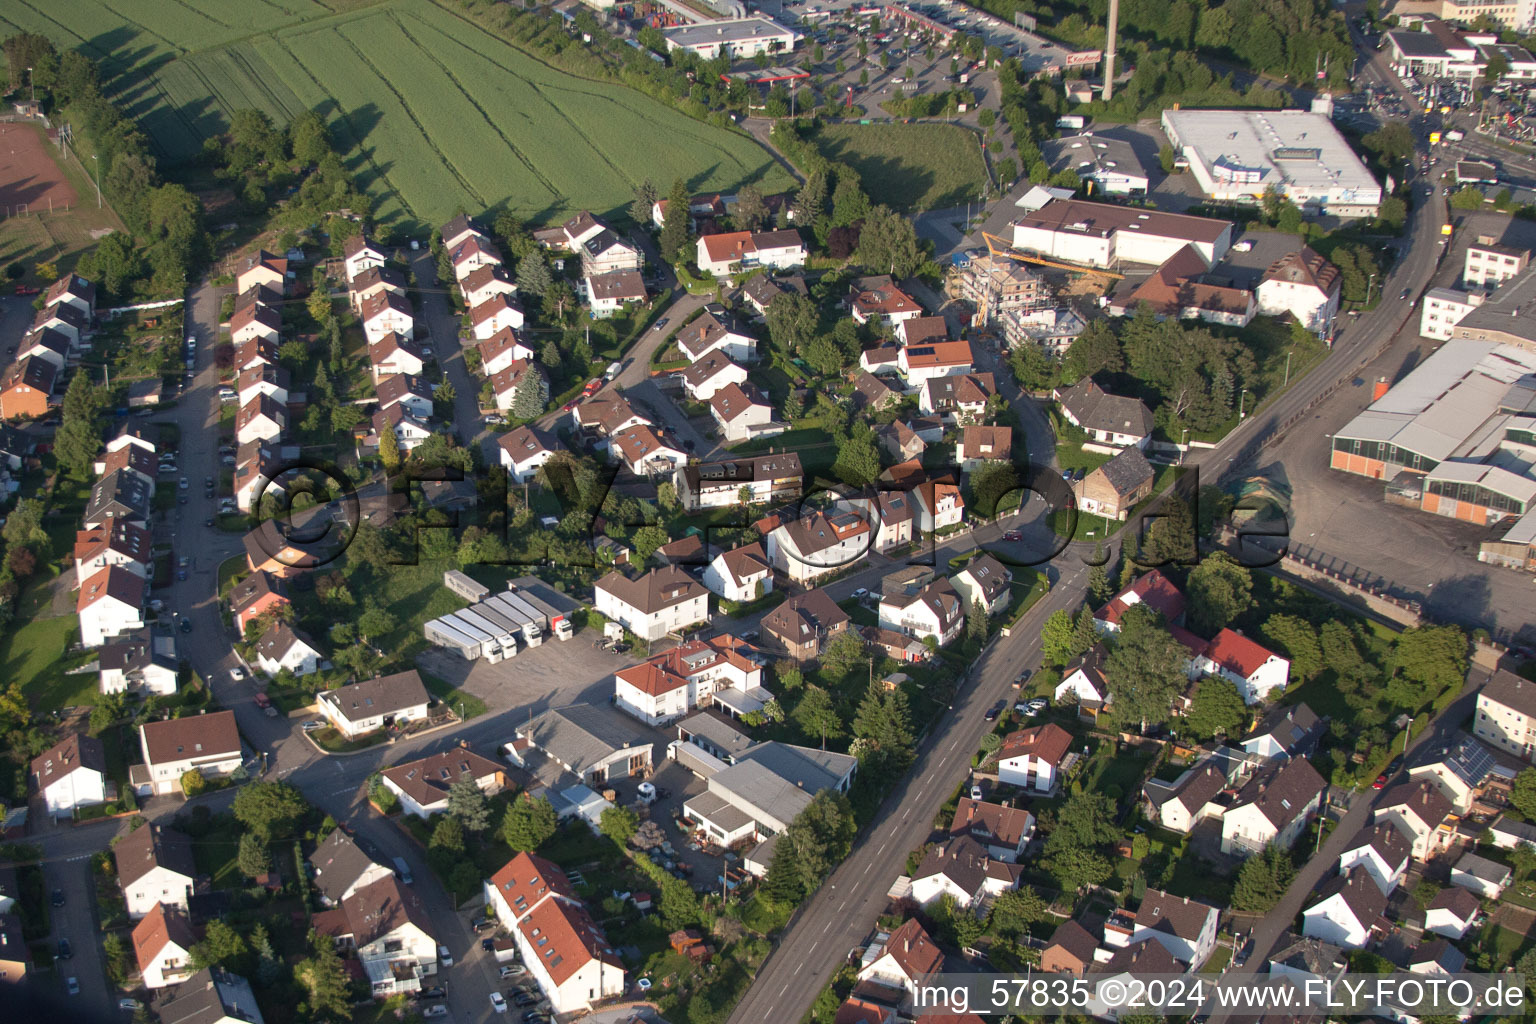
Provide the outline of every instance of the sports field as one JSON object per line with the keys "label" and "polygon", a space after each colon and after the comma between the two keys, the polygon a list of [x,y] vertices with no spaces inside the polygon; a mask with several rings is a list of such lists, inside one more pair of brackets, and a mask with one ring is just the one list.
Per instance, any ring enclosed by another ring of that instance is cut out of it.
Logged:
{"label": "sports field", "polygon": [[77,195],[48,150],[50,146],[40,127],[33,123],[0,123],[0,206],[6,216],[31,211],[63,211],[76,203]]}
{"label": "sports field", "polygon": [[987,178],[976,135],[956,125],[883,123],[870,125],[834,124],[824,126],[814,139],[821,153],[832,160],[849,164],[859,173],[866,193],[902,212],[958,207],[978,197]]}
{"label": "sports field", "polygon": [[706,125],[632,90],[575,77],[549,67],[430,0],[388,0],[369,6],[331,0],[340,13],[312,0],[251,0],[218,6],[171,0],[80,0],[66,5],[16,0],[0,8],[0,29],[42,32],[99,60],[119,102],[151,136],[163,160],[172,164],[195,156],[205,138],[224,129],[231,111],[254,106],[283,123],[305,107],[323,112],[360,181],[376,199],[376,218],[385,223],[437,225],[461,206],[473,212],[500,206],[543,220],[580,207],[603,212],[629,204],[634,184],[648,177],[662,187],[681,176],[695,192],[731,190],[752,181],[771,194],[791,186],[791,178],[749,137]]}

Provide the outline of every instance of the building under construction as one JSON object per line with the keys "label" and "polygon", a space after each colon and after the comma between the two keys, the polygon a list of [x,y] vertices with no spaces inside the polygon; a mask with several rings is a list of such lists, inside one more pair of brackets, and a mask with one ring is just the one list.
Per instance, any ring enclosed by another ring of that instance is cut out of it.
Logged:
{"label": "building under construction", "polygon": [[949,296],[969,303],[976,310],[971,324],[977,327],[990,327],[1006,314],[1016,310],[1033,310],[1049,303],[1051,296],[1049,289],[1040,275],[1018,261],[988,252],[974,255],[966,265],[953,267],[946,282],[946,292]]}

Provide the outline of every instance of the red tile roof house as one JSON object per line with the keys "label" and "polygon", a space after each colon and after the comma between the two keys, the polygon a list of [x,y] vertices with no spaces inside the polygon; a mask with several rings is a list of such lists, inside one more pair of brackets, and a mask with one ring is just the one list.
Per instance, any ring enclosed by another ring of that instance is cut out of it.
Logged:
{"label": "red tile roof house", "polygon": [[469,313],[474,338],[478,341],[486,341],[505,329],[523,330],[525,318],[522,310],[504,293],[497,293],[492,295],[479,305],[472,308]]}
{"label": "red tile roof house", "polygon": [[1134,945],[1148,939],[1156,940],[1176,959],[1189,965],[1189,969],[1196,970],[1205,963],[1215,948],[1220,911],[1215,907],[1187,897],[1178,897],[1156,889],[1148,889],[1136,914],[1135,926],[1129,942]]}
{"label": "red tile roof house", "polygon": [[82,646],[99,648],[111,636],[144,626],[144,610],[147,588],[145,577],[118,565],[111,565],[81,581],[77,607]]}
{"label": "red tile roof house", "polygon": [[759,541],[720,553],[709,564],[699,578],[706,588],[726,600],[745,603],[772,592],[773,587],[771,564],[761,542]]}
{"label": "red tile roof house", "polygon": [[459,284],[467,308],[475,308],[497,294],[512,296],[516,295],[517,285],[512,282],[503,268],[496,265],[487,265],[470,272]]}
{"label": "red tile roof house", "polygon": [[962,796],[958,804],[949,829],[951,837],[968,836],[984,846],[989,856],[1002,861],[1017,862],[1035,831],[1035,817],[1026,809],[1005,804],[979,801]]}
{"label": "red tile roof house", "polygon": [[702,236],[697,243],[696,262],[700,270],[719,276],[730,273],[733,267],[744,269],[759,266],[765,266],[781,269],[805,265],[806,248],[797,231],[792,229],[763,232],[736,232]]}
{"label": "red tile roof house", "polygon": [[1184,595],[1159,571],[1154,569],[1135,580],[1132,585],[1119,593],[1095,613],[1095,624],[1100,632],[1114,634],[1119,632],[1121,619],[1130,606],[1141,603],[1161,614],[1169,626],[1182,624],[1185,608]]}
{"label": "red tile roof house", "polygon": [[708,592],[698,581],[675,565],[649,571],[637,579],[631,579],[616,571],[607,574],[594,584],[595,609],[643,639],[653,641],[708,620]]}
{"label": "red tile roof house", "polygon": [[291,603],[284,590],[281,578],[264,571],[256,571],[235,585],[230,596],[234,619],[242,635],[249,623],[279,605],[287,605]]}
{"label": "red tile roof house", "polygon": [[140,743],[144,761],[130,769],[130,780],[141,794],[165,795],[182,792],[181,780],[185,773],[194,769],[209,777],[228,776],[242,764],[242,746],[233,711],[220,711],[176,719],[149,722],[140,726]]}
{"label": "red tile roof house", "polygon": [[229,324],[232,343],[237,346],[251,339],[261,339],[275,342],[280,340],[282,323],[280,314],[274,309],[262,303],[256,303],[235,312],[231,317]]}
{"label": "red tile roof house", "polygon": [[383,266],[387,261],[387,255],[383,248],[376,245],[364,235],[360,234],[347,240],[344,247],[344,267],[346,280],[350,283],[366,270]]}
{"label": "red tile roof house", "polygon": [[519,853],[484,883],[486,902],[512,934],[525,965],[557,1013],[564,1014],[589,1009],[596,1002],[621,995],[626,990],[623,964],[579,899],[564,872],[552,862],[528,853]]}
{"label": "red tile roof house", "polygon": [[773,436],[788,429],[787,424],[774,422],[772,406],[752,383],[739,384],[732,383],[717,391],[710,400],[710,411],[726,443]]}
{"label": "red tile roof house", "polygon": [[449,253],[457,283],[462,282],[474,271],[488,265],[501,266],[503,261],[495,246],[482,236],[472,234]]}
{"label": "red tile roof house", "polygon": [[721,635],[706,641],[690,641],[615,673],[615,706],[653,726],[679,719],[695,709],[717,706],[733,717],[759,710],[773,697],[762,685],[762,667],[745,656],[751,649],[732,635]]}
{"label": "red tile roof house", "polygon": [[30,766],[33,783],[49,814],[55,818],[70,818],[78,808],[106,803],[106,774],[107,766],[103,744],[99,739],[77,732],[65,738],[53,747],[33,759]]}
{"label": "red tile roof house", "polygon": [[917,997],[918,989],[943,969],[944,955],[914,917],[905,922],[867,952],[857,976],[860,983],[872,982],[899,992],[903,1007],[911,1007]]}
{"label": "red tile roof house", "polygon": [[1274,691],[1283,691],[1288,684],[1289,661],[1236,631],[1225,627],[1211,640],[1202,654],[1195,659],[1195,666],[1201,672],[1222,677],[1233,683],[1247,704],[1252,705],[1268,700]]}
{"label": "red tile roof house", "polygon": [[322,715],[345,737],[354,738],[373,731],[425,719],[431,699],[416,669],[406,671],[359,682],[323,692],[317,702]]}
{"label": "red tile roof house", "polygon": [[447,751],[414,761],[398,764],[383,770],[381,776],[385,786],[398,795],[404,813],[426,818],[448,809],[448,792],[453,783],[465,779],[473,781],[486,796],[495,796],[506,787],[506,775],[502,765],[462,747],[456,747]]}
{"label": "red tile roof house", "polygon": [[144,986],[152,990],[177,984],[193,974],[190,954],[192,947],[200,938],[199,931],[192,926],[185,912],[173,905],[156,903],[153,909],[133,927],[132,938],[136,958]]}
{"label": "red tile roof house", "polygon": [[1051,794],[1056,790],[1059,780],[1059,770],[1072,745],[1072,735],[1054,722],[1008,733],[998,751],[998,778],[1001,783],[1013,785],[1042,794]]}
{"label": "red tile roof house", "polygon": [[286,258],[278,257],[261,249],[247,258],[244,269],[238,274],[236,292],[243,293],[252,287],[262,286],[270,288],[281,294],[286,293],[287,284],[288,262]]}
{"label": "red tile roof house", "polygon": [[923,311],[921,306],[898,287],[890,275],[880,275],[856,279],[850,287],[847,303],[852,317],[858,324],[864,324],[873,318],[882,320],[892,325],[920,316]]}
{"label": "red tile roof house", "polygon": [[192,840],[185,833],[154,823],[149,823],[124,835],[113,848],[119,884],[124,894],[127,914],[133,920],[142,919],[163,903],[185,910],[196,879]]}
{"label": "red tile roof house", "polygon": [[478,343],[477,347],[481,360],[481,373],[486,376],[491,376],[505,369],[514,361],[532,361],[536,356],[534,350],[520,339],[514,330],[507,328]]}

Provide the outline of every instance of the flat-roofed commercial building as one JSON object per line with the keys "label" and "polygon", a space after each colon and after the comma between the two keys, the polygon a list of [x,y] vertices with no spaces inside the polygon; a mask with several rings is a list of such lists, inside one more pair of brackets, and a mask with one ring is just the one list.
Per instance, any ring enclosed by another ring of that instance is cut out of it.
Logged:
{"label": "flat-roofed commercial building", "polygon": [[1346,218],[1376,216],[1382,199],[1382,187],[1326,115],[1306,111],[1212,110],[1164,110],[1161,124],[1173,148],[1189,162],[1190,169],[1206,195],[1224,201],[1259,203],[1269,188],[1275,188],[1305,212]]}
{"label": "flat-roofed commercial building", "polygon": [[776,53],[792,51],[803,36],[765,17],[755,16],[743,18],[712,21],[666,29],[664,33],[669,50],[685,49],[710,60],[722,55],[734,58],[750,58],[762,53]]}

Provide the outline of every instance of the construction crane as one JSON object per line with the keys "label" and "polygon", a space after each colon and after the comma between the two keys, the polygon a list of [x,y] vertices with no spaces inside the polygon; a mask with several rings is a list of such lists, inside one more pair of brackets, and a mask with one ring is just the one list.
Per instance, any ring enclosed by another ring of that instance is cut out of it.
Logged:
{"label": "construction crane", "polygon": [[982,236],[986,243],[989,252],[994,258],[1000,257],[1050,268],[1082,273],[1088,275],[1096,275],[1115,280],[1123,280],[1125,275],[1104,269],[1048,259],[1020,252],[1004,239],[983,231]]}

